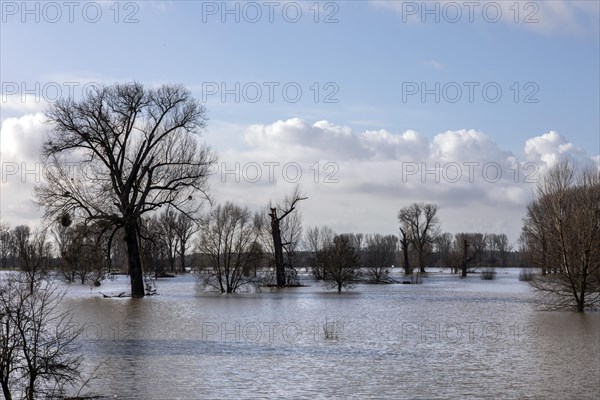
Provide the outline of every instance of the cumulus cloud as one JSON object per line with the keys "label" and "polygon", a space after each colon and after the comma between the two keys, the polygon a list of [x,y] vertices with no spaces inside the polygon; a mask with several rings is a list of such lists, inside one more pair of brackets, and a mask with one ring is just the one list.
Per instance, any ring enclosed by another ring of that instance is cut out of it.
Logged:
{"label": "cumulus cloud", "polygon": [[[590,158],[556,132],[550,132],[527,140],[522,153],[517,154],[501,148],[483,132],[467,129],[438,133],[431,140],[412,130],[397,133],[381,130],[354,131],[349,127],[320,120],[312,124],[302,119],[295,118],[264,125],[251,125],[243,135],[248,149],[221,152],[221,165],[213,185],[217,198],[240,200],[249,205],[267,204],[280,198],[299,182],[311,199],[302,206],[307,224],[329,224],[339,230],[396,232],[395,216],[399,208],[416,201],[434,202],[440,205],[444,229],[459,231],[469,230],[494,231],[500,228],[516,240],[526,204],[540,173],[557,154]],[[255,182],[257,167],[262,171],[262,179]]]}
{"label": "cumulus cloud", "polygon": [[[223,125],[218,127],[219,135],[206,134],[208,141],[222,135],[216,147],[220,159],[211,178],[212,192],[217,202],[231,200],[258,210],[272,202],[278,202],[299,183],[309,198],[301,207],[307,225],[330,225],[338,231],[395,233],[397,229],[396,215],[399,209],[413,202],[432,202],[440,205],[440,217],[445,231],[505,232],[514,240],[518,237],[525,206],[540,172],[560,157],[568,156],[600,161],[600,155],[588,155],[557,132],[550,132],[525,140],[522,152],[516,153],[502,148],[484,132],[466,129],[441,132],[430,138],[411,130],[396,132],[383,129],[355,131],[350,127],[327,121],[310,122],[297,117],[266,124],[257,124],[244,127]],[[1,131],[3,171],[2,188],[2,217],[14,224],[34,221],[40,215],[31,202],[36,173],[27,174],[23,182],[21,171],[6,171],[5,164],[38,161],[40,140],[48,128],[43,122],[43,115],[38,113],[4,120]]]}
{"label": "cumulus cloud", "polygon": [[576,161],[584,163],[588,162],[590,159],[583,150],[578,148],[572,143],[555,131],[550,132],[528,139],[525,143],[524,152],[528,161],[534,162],[539,164],[541,168],[545,168],[550,167],[563,158],[567,157]]}
{"label": "cumulus cloud", "polygon": [[39,152],[42,139],[48,127],[44,123],[44,116],[40,113],[25,115],[19,118],[8,118],[2,122],[0,130],[0,152],[1,180],[0,184],[1,194],[1,214],[2,220],[10,222],[14,226],[18,224],[28,224],[32,226],[38,225],[41,213],[35,206],[32,199],[34,185],[41,181],[42,169],[39,160]]}
{"label": "cumulus cloud", "polygon": [[41,113],[27,114],[18,118],[8,118],[2,122],[0,143],[0,147],[3,161],[31,162],[39,160],[39,151],[42,138],[48,127],[44,124],[45,116]]}

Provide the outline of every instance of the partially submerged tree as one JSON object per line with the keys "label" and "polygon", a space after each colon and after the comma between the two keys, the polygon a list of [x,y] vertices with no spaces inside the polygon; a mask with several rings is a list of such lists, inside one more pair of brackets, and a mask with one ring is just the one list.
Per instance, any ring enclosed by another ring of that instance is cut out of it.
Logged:
{"label": "partially submerged tree", "polygon": [[142,265],[146,274],[153,274],[155,279],[165,276],[170,257],[168,251],[167,245],[165,240],[163,227],[158,217],[155,216],[142,218],[140,226],[140,244]]}
{"label": "partially submerged tree", "polygon": [[442,268],[447,267],[452,267],[453,273],[456,273],[456,268],[455,259],[453,251],[453,236],[450,232],[445,232],[437,235],[435,240],[435,244],[436,252],[438,256],[438,266]]}
{"label": "partially submerged tree", "polygon": [[375,283],[379,283],[388,282],[389,269],[395,262],[397,251],[398,238],[393,235],[386,235],[375,234],[366,236],[366,244],[363,255],[363,262],[370,280]]}
{"label": "partially submerged tree", "polygon": [[[543,267],[552,266],[553,272],[529,281],[532,285],[544,298],[545,306],[558,309],[573,308],[580,312],[600,306],[600,226],[600,177],[596,166],[578,170],[570,161],[562,161],[549,169],[538,184],[534,198],[528,206],[527,214],[523,221],[523,235],[527,245],[542,263]],[[545,250],[545,256],[538,253]]]}
{"label": "partially submerged tree", "polygon": [[9,400],[16,397],[30,400],[42,398],[64,398],[67,390],[82,381],[81,366],[83,357],[76,353],[77,348],[76,339],[83,330],[74,328],[70,312],[61,309],[60,303],[64,294],[54,283],[44,279],[37,279],[32,283],[26,275],[16,273],[0,279],[0,381],[5,399]]}
{"label": "partially submerged tree", "polygon": [[12,251],[13,247],[12,242],[12,236],[10,232],[10,224],[5,223],[0,220],[0,268],[4,269],[8,268],[10,264],[9,262],[11,257],[13,256]]}
{"label": "partially submerged tree", "polygon": [[186,267],[186,254],[190,246],[190,241],[192,237],[199,229],[197,222],[190,216],[184,213],[180,212],[175,219],[174,230],[177,240],[177,245],[176,252],[179,257],[180,263],[180,272],[183,273],[187,272]]}
{"label": "partially submerged tree", "polygon": [[69,282],[74,282],[78,280],[81,284],[88,282],[94,283],[100,281],[108,271],[108,264],[103,249],[106,244],[102,233],[97,226],[87,226],[81,222],[67,227],[59,224],[53,228],[53,234],[58,247],[60,259],[60,270],[65,278]]}
{"label": "partially submerged tree", "polygon": [[399,240],[401,247],[403,258],[403,267],[405,275],[412,275],[412,269],[410,265],[409,248],[411,246],[412,242],[409,229],[406,223],[404,221],[400,229],[400,240]]}
{"label": "partially submerged tree", "polygon": [[468,269],[474,266],[480,265],[482,261],[486,247],[487,239],[487,235],[480,233],[457,233],[455,236],[454,250],[456,255],[455,259],[460,261],[461,277],[467,277]]}
{"label": "partially submerged tree", "polygon": [[284,259],[284,250],[286,247],[295,246],[300,239],[301,235],[301,226],[297,223],[302,221],[298,218],[294,218],[293,223],[288,223],[284,233],[283,226],[284,222],[288,216],[295,212],[298,202],[308,199],[301,196],[299,187],[297,186],[291,195],[286,197],[282,206],[269,205],[269,211],[271,234],[273,242],[273,248],[275,261],[276,279],[277,286],[285,286],[288,282],[286,275],[286,267]]}
{"label": "partially submerged tree", "polygon": [[398,216],[399,221],[402,227],[406,227],[408,235],[417,253],[419,266],[421,274],[425,272],[425,264],[426,250],[433,242],[439,230],[439,220],[437,216],[437,205],[428,203],[414,203],[400,210]]}
{"label": "partially submerged tree", "polygon": [[488,252],[486,262],[489,266],[493,267],[499,263],[501,267],[507,267],[508,263],[508,255],[512,248],[509,242],[506,234],[499,234],[493,233],[486,235],[487,241],[486,245]]}
{"label": "partially submerged tree", "polygon": [[[50,244],[46,239],[45,231],[41,230],[36,231],[32,234],[29,227],[25,225],[18,225],[12,232],[14,249],[13,247],[15,267],[20,270],[27,276],[27,281],[32,284],[49,272],[52,257]],[[32,285],[30,291],[34,290]]]}
{"label": "partially submerged tree", "polygon": [[325,226],[320,227],[316,226],[317,227],[309,227],[306,232],[305,239],[306,246],[311,254],[310,265],[313,276],[316,280],[323,280],[325,277],[325,265],[321,262],[320,258],[324,249],[332,243],[335,236],[335,233],[332,228]]}
{"label": "partially submerged tree", "polygon": [[177,257],[177,251],[179,244],[176,229],[176,225],[178,216],[175,210],[168,206],[158,218],[159,227],[157,227],[159,232],[160,237],[157,239],[161,240],[164,248],[168,263],[169,269],[172,274],[175,270],[175,266]]}
{"label": "partially submerged tree", "polygon": [[353,246],[351,236],[342,234],[335,236],[332,242],[324,249],[320,259],[324,266],[325,274],[325,281],[329,282],[331,286],[337,288],[338,293],[344,288],[350,288],[359,281],[361,274],[359,263],[360,256]]}
{"label": "partially submerged tree", "polygon": [[260,215],[254,215],[246,208],[239,207],[229,202],[224,205],[218,205],[211,210],[202,221],[198,246],[201,274],[204,283],[216,288],[222,293],[234,293],[243,285],[251,281],[246,272],[254,268],[255,264],[260,262],[262,254],[258,245],[258,237],[262,228]]}
{"label": "partially submerged tree", "polygon": [[51,220],[65,214],[88,221],[104,221],[116,229],[124,228],[127,248],[132,297],[144,297],[144,286],[139,241],[140,220],[143,215],[168,205],[192,213],[199,209],[201,201],[208,198],[208,180],[210,169],[216,160],[209,147],[198,142],[197,137],[205,125],[205,109],[183,86],[165,85],[158,88],[146,89],[140,83],[100,87],[91,91],[82,100],[62,99],[52,104],[46,114],[53,129],[42,145],[45,168],[44,182],[36,188],[37,202],[45,208],[45,217]]}

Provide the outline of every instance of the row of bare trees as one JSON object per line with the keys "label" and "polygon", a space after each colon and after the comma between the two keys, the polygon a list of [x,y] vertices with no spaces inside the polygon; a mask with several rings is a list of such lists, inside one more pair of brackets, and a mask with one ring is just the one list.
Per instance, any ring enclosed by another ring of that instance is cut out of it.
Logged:
{"label": "row of bare trees", "polygon": [[186,258],[192,247],[192,238],[199,229],[198,220],[187,214],[176,210],[168,206],[165,211],[157,215],[142,218],[140,225],[140,246],[142,250],[142,263],[146,272],[154,272],[155,277],[163,276],[168,273],[174,273],[178,272],[185,273],[191,266]]}
{"label": "row of bare trees", "polygon": [[[79,100],[62,99],[52,104],[46,114],[53,131],[43,140],[44,182],[36,187],[36,198],[49,222],[71,217],[77,225],[109,227],[108,254],[113,237],[120,231],[125,244],[132,297],[144,296],[143,265],[151,263],[154,258],[143,260],[153,250],[167,259],[169,268],[174,266],[175,244],[168,228],[169,242],[160,244],[159,236],[150,234],[162,223],[153,223],[149,217],[168,207],[188,216],[196,216],[209,197],[208,178],[217,158],[209,147],[197,139],[206,124],[205,109],[182,85],[167,85],[148,89],[137,83],[96,87]],[[562,172],[553,172],[541,186],[526,218],[522,246],[542,269],[564,274],[568,291],[575,297],[579,309],[596,300],[585,295],[591,286],[595,290],[595,267],[598,257],[588,246],[590,238],[596,239],[597,217],[594,203],[597,184],[597,168],[577,179],[573,171],[563,168]],[[422,274],[425,270],[428,255],[437,246],[445,252],[446,261],[464,276],[473,265],[503,263],[509,251],[508,243],[502,236],[494,237],[471,233],[464,233],[441,239],[436,204],[414,203],[400,210],[398,217],[400,228],[399,244],[402,249],[404,273],[411,274],[414,264]],[[271,239],[262,250],[272,255],[276,286],[285,286],[294,280],[296,249],[300,234],[287,234],[295,240],[285,240],[285,229],[294,230],[294,214],[302,197],[296,193],[280,206],[271,206],[268,211]],[[185,240],[179,240],[180,267],[185,270]],[[326,275],[318,260],[314,264],[317,277]],[[23,259],[24,270],[38,261]],[[151,248],[141,249],[144,237]],[[314,253],[315,260],[326,256]],[[586,213],[578,212],[583,208],[592,210]]]}
{"label": "row of bare trees", "polygon": [[[317,226],[308,228],[304,238],[304,245],[308,253],[307,266],[311,269],[313,277],[317,280],[327,281],[332,279],[337,284],[341,282],[336,277],[348,276],[347,283],[354,283],[363,278],[370,282],[377,283],[389,282],[389,270],[396,263],[398,238],[393,235],[369,234],[346,234],[338,235],[328,226]],[[341,257],[349,262],[345,269],[356,270],[351,272],[346,271],[342,274],[338,264],[337,269],[340,273],[331,273],[336,271],[336,267],[331,267],[332,254],[339,252],[342,247],[348,254]],[[364,269],[366,277],[362,276],[360,269]],[[342,283],[341,287],[346,286]],[[346,246],[346,237],[348,242]]]}
{"label": "row of bare trees", "polygon": [[[199,222],[199,235],[196,249],[197,253],[197,264],[203,283],[225,293],[233,293],[246,283],[261,283],[280,287],[298,284],[296,265],[296,254],[302,235],[302,221],[301,214],[297,207],[298,203],[306,198],[301,195],[297,186],[292,193],[279,205],[270,204],[267,208],[259,212],[252,212],[231,202],[213,207]],[[261,276],[257,276],[260,270]]]}
{"label": "row of bare trees", "polygon": [[17,269],[21,271],[28,277],[28,281],[33,282],[39,277],[43,276],[52,268],[52,248],[46,237],[45,231],[39,230],[32,232],[28,225],[21,225],[17,226],[11,230],[8,224],[0,223],[0,254],[2,269]]}
{"label": "row of bare trees", "polygon": [[440,267],[450,267],[453,273],[461,272],[461,276],[466,276],[469,269],[476,267],[486,267],[490,268],[499,267],[508,267],[513,246],[509,242],[506,234],[461,233],[453,234],[445,232],[436,236],[434,243],[435,255],[437,259],[437,265]]}

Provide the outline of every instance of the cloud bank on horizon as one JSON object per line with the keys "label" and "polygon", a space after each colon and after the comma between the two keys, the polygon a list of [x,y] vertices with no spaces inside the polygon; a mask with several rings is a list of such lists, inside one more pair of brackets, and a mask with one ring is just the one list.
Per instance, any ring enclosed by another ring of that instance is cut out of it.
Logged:
{"label": "cloud bank on horizon", "polygon": [[[311,123],[297,117],[266,124],[256,124],[244,127],[240,140],[246,145],[244,149],[218,148],[219,161],[213,170],[211,186],[216,200],[220,202],[232,200],[256,210],[278,201],[298,183],[310,199],[301,206],[306,225],[329,225],[340,232],[369,232],[394,233],[396,229],[396,214],[400,208],[414,202],[432,202],[439,205],[443,229],[450,232],[471,231],[507,233],[513,242],[518,236],[522,216],[535,184],[543,172],[561,158],[569,158],[581,165],[598,163],[600,155],[587,153],[556,132],[552,131],[524,140],[522,153],[517,154],[501,148],[485,133],[473,129],[449,130],[437,134],[431,139],[411,130],[396,134],[385,129],[354,132],[350,127],[323,120]],[[47,129],[42,112],[4,120],[2,124],[2,218],[14,226],[23,223],[37,225],[40,213],[32,202],[34,185],[43,179],[39,155],[39,144]],[[501,220],[491,217],[499,214],[505,215]]]}

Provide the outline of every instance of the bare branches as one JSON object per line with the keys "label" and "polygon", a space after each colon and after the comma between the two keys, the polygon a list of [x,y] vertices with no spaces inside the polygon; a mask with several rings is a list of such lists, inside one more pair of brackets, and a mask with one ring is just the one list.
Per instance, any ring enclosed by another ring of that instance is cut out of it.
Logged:
{"label": "bare branches", "polygon": [[394,263],[395,261],[398,239],[395,235],[386,235],[374,234],[366,236],[366,246],[364,250],[364,263],[367,268],[367,272],[372,282],[377,283],[389,282],[388,274],[390,268]]}
{"label": "bare branches", "polygon": [[170,206],[187,214],[197,213],[205,200],[210,201],[208,179],[211,166],[216,162],[216,157],[208,145],[198,143],[197,136],[205,126],[205,108],[180,85],[165,85],[156,89],[145,89],[140,83],[99,87],[79,102],[69,99],[57,101],[45,113],[53,129],[42,145],[45,167],[45,182],[36,188],[37,201],[44,209],[46,219],[53,220],[66,213],[87,221],[98,220],[109,222],[113,227],[125,227],[134,296],[143,296],[139,251],[137,241],[138,224],[142,215],[156,210],[163,206]]}
{"label": "bare branches", "polygon": [[201,226],[198,250],[200,254],[202,267],[202,275],[204,283],[215,288],[223,293],[234,293],[243,285],[251,281],[248,276],[250,270],[255,268],[256,264],[260,262],[261,251],[257,241],[260,233],[260,228],[257,224],[258,219],[252,215],[247,208],[241,208],[229,202],[222,206],[220,204],[207,214]]}
{"label": "bare branches", "polygon": [[535,264],[541,267],[543,272],[552,272],[531,281],[532,286],[544,296],[544,305],[554,308],[574,307],[579,311],[600,306],[600,252],[598,244],[600,240],[600,180],[597,172],[591,167],[578,171],[570,161],[561,161],[547,172],[538,186],[535,199],[529,204],[523,227],[522,239]]}
{"label": "bare branches", "polygon": [[[273,247],[275,259],[276,277],[277,286],[285,286],[288,282],[286,275],[284,259],[283,258],[283,249],[285,248],[288,254],[291,254],[290,250],[292,249],[291,245],[298,242],[301,236],[301,218],[296,209],[297,203],[308,198],[301,196],[299,186],[296,186],[294,190],[290,196],[286,196],[283,207],[279,207],[280,214],[278,216],[278,207],[270,205],[270,210],[269,214],[271,221],[271,234],[273,242]],[[282,239],[283,233],[287,236],[289,240]],[[292,218],[291,213],[295,213]],[[294,270],[292,266],[291,270]]]}
{"label": "bare branches", "polygon": [[332,242],[323,250],[320,258],[325,272],[325,281],[329,282],[331,286],[337,288],[338,294],[344,287],[349,288],[359,281],[361,274],[359,263],[360,256],[358,250],[352,244],[352,240],[350,236],[341,234],[334,237]]}
{"label": "bare branches", "polygon": [[437,205],[426,203],[413,203],[413,204],[400,210],[398,216],[401,226],[405,228],[412,243],[416,248],[418,256],[420,271],[425,273],[425,251],[427,246],[433,243],[435,237],[439,232],[439,220],[437,216]]}
{"label": "bare branches", "polygon": [[15,274],[0,280],[0,329],[2,333],[0,341],[0,379],[5,397],[9,399],[18,394],[27,399],[46,398],[56,398],[64,396],[65,390],[82,381],[80,369],[82,357],[74,353],[77,348],[76,340],[82,329],[74,329],[70,313],[60,309],[59,305],[64,295],[55,284],[45,280],[30,281],[22,276]]}

